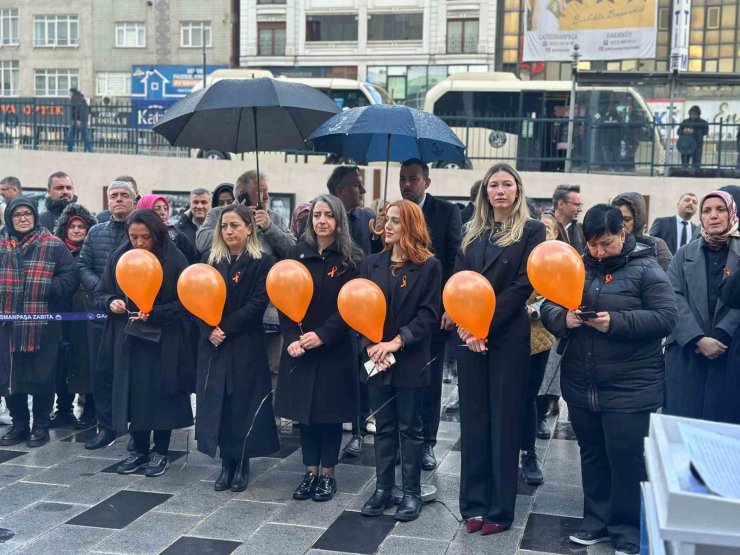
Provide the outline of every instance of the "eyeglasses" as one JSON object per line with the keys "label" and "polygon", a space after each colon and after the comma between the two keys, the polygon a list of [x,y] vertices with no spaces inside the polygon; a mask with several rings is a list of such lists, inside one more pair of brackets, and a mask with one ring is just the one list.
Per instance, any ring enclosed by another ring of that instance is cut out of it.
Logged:
{"label": "eyeglasses", "polygon": [[30,211],[25,211],[27,212],[17,212],[13,214],[12,215],[12,219],[18,221],[22,220],[23,219],[33,219],[34,214]]}
{"label": "eyeglasses", "polygon": [[571,204],[577,207],[577,208],[581,208],[583,205],[584,204],[580,202],[566,201],[567,204]]}

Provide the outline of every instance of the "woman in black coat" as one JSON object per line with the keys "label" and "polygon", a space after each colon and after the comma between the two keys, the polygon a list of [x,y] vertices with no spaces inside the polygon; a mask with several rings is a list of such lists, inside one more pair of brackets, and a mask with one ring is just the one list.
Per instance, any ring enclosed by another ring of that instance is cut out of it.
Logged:
{"label": "woman in black coat", "polygon": [[676,295],[681,318],[666,343],[667,393],[667,412],[679,416],[740,424],[737,393],[740,389],[740,367],[737,363],[738,341],[740,337],[740,309],[728,307],[719,295],[719,288],[726,276],[738,271],[740,260],[740,233],[738,229],[737,208],[732,196],[725,191],[715,191],[705,196],[700,203],[700,238],[679,249],[669,267],[668,274]]}
{"label": "woman in black coat", "polygon": [[618,555],[634,555],[640,552],[640,482],[646,480],[642,441],[648,432],[650,413],[662,406],[664,387],[664,363],[661,346],[662,339],[671,332],[678,318],[676,300],[666,274],[656,262],[653,248],[637,242],[633,236],[625,232],[621,210],[613,206],[598,204],[587,212],[584,219],[586,279],[583,294],[583,311],[595,311],[595,315],[581,316],[581,310],[568,310],[547,300],[542,307],[542,320],[547,329],[561,339],[560,350],[564,351],[561,368],[561,386],[580,449],[584,498],[584,516],[580,530],[569,537],[575,544],[588,545],[611,540]]}
{"label": "woman in black coat", "polygon": [[216,229],[221,231],[213,234],[212,248],[206,259],[222,276],[228,290],[221,323],[214,328],[201,322],[201,338],[198,351],[197,414],[195,433],[199,451],[214,458],[218,447],[222,461],[222,470],[214,485],[216,492],[230,489],[236,492],[246,490],[249,478],[249,458],[269,455],[280,449],[271,400],[271,388],[265,334],[261,320],[267,307],[266,277],[272,263],[270,257],[261,251],[252,212],[247,207],[232,205],[221,212]]}
{"label": "woman in black coat", "polygon": [[[78,284],[77,272],[71,255],[63,243],[40,225],[37,211],[33,202],[23,197],[17,197],[8,204],[4,212],[5,225],[0,238],[0,314],[22,314],[29,319],[0,322],[0,394],[4,394],[13,422],[11,427],[0,440],[0,446],[12,446],[27,440],[27,446],[34,448],[49,442],[50,413],[53,405],[61,334],[61,323],[53,320],[40,321],[31,319],[33,314],[43,315],[61,310],[63,301],[74,293]],[[29,393],[33,399],[33,430],[31,430],[28,403]]]}
{"label": "woman in black coat", "polygon": [[299,500],[329,501],[337,490],[334,469],[338,461],[342,435],[342,423],[355,420],[358,408],[358,373],[355,335],[338,314],[337,297],[343,285],[359,275],[362,252],[352,244],[347,214],[341,202],[335,196],[321,195],[311,203],[303,241],[291,250],[288,257],[304,264],[312,275],[314,293],[301,327],[280,312],[280,325],[285,347],[281,362],[277,388],[275,410],[277,415],[300,422],[300,435],[303,459],[306,470],[305,478],[292,495]]}
{"label": "woman in black coat", "polygon": [[[139,209],[130,214],[125,224],[129,241],[111,253],[101,281],[94,291],[95,305],[108,313],[97,361],[98,366],[113,367],[113,397],[112,412],[114,429],[119,434],[124,433],[127,426],[133,440],[134,452],[116,468],[118,473],[128,474],[144,468],[147,477],[163,475],[169,466],[168,453],[172,429],[191,427],[193,420],[189,393],[194,389],[194,360],[183,319],[185,311],[178,298],[176,284],[181,273],[187,266],[187,260],[167,236],[167,229],[155,212],[149,209]],[[116,267],[123,254],[135,248],[148,250],[158,258],[163,270],[163,281],[150,313],[144,315],[127,297],[116,281]],[[154,449],[150,456],[150,440],[153,432]]]}
{"label": "woman in black coat", "polygon": [[375,492],[362,508],[362,515],[378,516],[393,504],[392,489],[395,483],[395,463],[400,441],[403,498],[395,514],[396,520],[409,521],[417,519],[422,507],[420,481],[423,444],[421,410],[424,387],[429,384],[429,374],[431,337],[438,324],[441,299],[441,264],[430,251],[431,241],[421,209],[413,202],[404,200],[391,203],[387,211],[384,232],[385,251],[368,256],[363,263],[361,275],[378,285],[384,294],[387,305],[382,341],[376,344],[365,337],[362,342],[365,358],[374,364],[373,375],[369,377],[366,371],[361,372],[361,379],[368,383],[371,405],[376,411],[375,451],[377,484]]}
{"label": "woman in black coat", "polygon": [[533,290],[526,272],[527,259],[535,246],[545,240],[545,225],[529,217],[524,190],[519,174],[509,164],[497,164],[488,169],[475,201],[475,212],[461,245],[455,271],[471,270],[482,274],[491,284],[497,296],[496,308],[487,338],[474,338],[469,331],[458,327],[458,333],[468,348],[459,350],[458,359],[458,382],[461,410],[461,471],[460,508],[469,533],[480,531],[484,535],[499,533],[509,528],[513,522],[516,499],[519,450],[525,410],[530,358],[530,327],[526,304]]}

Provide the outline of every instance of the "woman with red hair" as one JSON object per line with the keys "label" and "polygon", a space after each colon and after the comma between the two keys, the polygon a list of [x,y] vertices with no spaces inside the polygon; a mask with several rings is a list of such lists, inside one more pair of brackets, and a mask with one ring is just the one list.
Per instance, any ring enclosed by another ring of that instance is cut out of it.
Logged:
{"label": "woman with red hair", "polygon": [[362,508],[362,515],[378,516],[393,504],[392,491],[395,484],[395,463],[400,441],[403,498],[395,514],[397,521],[412,521],[419,517],[422,505],[420,481],[423,444],[421,404],[424,387],[429,384],[430,339],[439,319],[442,271],[440,262],[434,258],[430,249],[431,241],[421,209],[413,202],[403,200],[389,204],[384,231],[384,250],[365,259],[361,270],[362,276],[376,283],[384,293],[387,309],[381,343],[375,343],[364,337],[362,343],[365,356],[374,366],[367,372],[361,372],[362,380],[368,382],[371,404],[376,410],[375,456],[376,460],[376,491]]}

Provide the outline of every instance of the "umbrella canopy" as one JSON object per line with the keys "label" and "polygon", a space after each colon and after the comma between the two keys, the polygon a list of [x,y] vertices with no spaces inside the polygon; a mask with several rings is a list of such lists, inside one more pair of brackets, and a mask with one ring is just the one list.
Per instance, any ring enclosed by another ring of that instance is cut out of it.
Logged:
{"label": "umbrella canopy", "polygon": [[174,104],[152,128],[175,146],[220,150],[234,153],[299,149],[305,149],[305,139],[327,119],[341,110],[336,103],[320,90],[301,84],[269,78],[229,79],[219,81],[207,88],[193,93]]}
{"label": "umbrella canopy", "polygon": [[444,122],[432,114],[400,105],[379,104],[349,110],[335,115],[311,134],[310,139],[316,150],[335,153],[351,159],[360,164],[376,161],[391,161],[402,162],[415,157],[426,163],[442,160],[465,161],[465,146]]}

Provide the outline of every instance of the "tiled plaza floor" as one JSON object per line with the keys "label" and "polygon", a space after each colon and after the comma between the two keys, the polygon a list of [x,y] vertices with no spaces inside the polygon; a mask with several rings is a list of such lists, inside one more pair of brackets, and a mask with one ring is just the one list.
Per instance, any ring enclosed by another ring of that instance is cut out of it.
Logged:
{"label": "tiled plaza floor", "polygon": [[[359,510],[374,488],[372,439],[369,435],[363,456],[354,460],[342,459],[336,470],[339,493],[330,503],[296,502],[290,497],[303,475],[297,432],[290,425],[281,431],[282,449],[271,458],[252,459],[250,485],[244,493],[215,492],[212,487],[221,463],[195,451],[191,429],[174,432],[171,448],[176,459],[164,477],[152,478],[136,475],[121,476],[112,471],[116,463],[126,457],[127,438],[120,438],[110,447],[92,452],[83,449],[90,432],[57,429],[50,444],[32,451],[22,445],[0,450],[0,527],[13,531],[13,537],[0,544],[0,555],[7,553],[207,554],[252,553],[261,555],[353,553],[410,555],[548,553],[598,555],[612,553],[607,543],[587,550],[570,543],[567,537],[578,524],[582,508],[578,449],[564,410],[556,423],[553,417],[554,438],[538,441],[538,455],[544,464],[545,484],[537,489],[520,483],[516,519],[510,531],[489,537],[468,534],[460,522],[458,495],[460,475],[459,427],[453,414],[441,423],[436,453],[439,463],[436,471],[423,473],[423,481],[436,487],[440,502],[426,504],[418,521],[401,524],[392,519],[393,508],[378,518],[361,517]],[[450,394],[450,386],[445,386],[445,398]]]}

